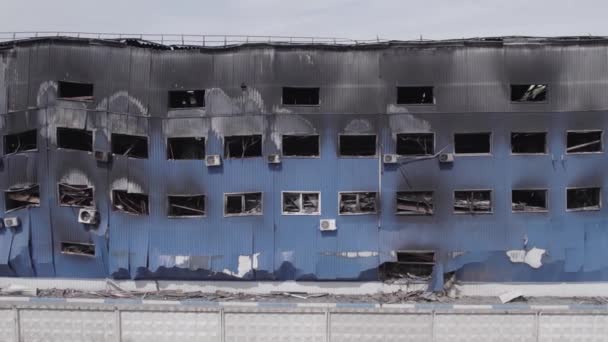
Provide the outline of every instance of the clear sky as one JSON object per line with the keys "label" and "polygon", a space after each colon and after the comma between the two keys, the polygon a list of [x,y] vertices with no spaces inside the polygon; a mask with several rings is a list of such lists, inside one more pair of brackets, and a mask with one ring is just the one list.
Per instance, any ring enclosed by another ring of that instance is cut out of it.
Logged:
{"label": "clear sky", "polygon": [[302,0],[298,1],[286,0],[88,0],[0,0],[0,31],[66,31],[144,33],[227,34],[313,36],[340,37],[358,39],[418,39],[421,35],[426,39],[437,39],[508,35],[556,36],[561,35],[608,35],[608,0],[417,0]]}

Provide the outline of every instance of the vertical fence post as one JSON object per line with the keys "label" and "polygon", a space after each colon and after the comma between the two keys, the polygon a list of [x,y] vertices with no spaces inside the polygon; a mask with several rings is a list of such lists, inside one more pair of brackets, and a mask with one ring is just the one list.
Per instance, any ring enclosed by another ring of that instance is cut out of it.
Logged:
{"label": "vertical fence post", "polygon": [[328,342],[332,341],[331,340],[331,313],[328,308],[327,308],[325,312],[326,320],[326,337],[325,341]]}
{"label": "vertical fence post", "polygon": [[436,312],[434,309],[431,314],[431,341],[434,342],[435,342],[436,338],[435,328],[436,322]]}
{"label": "vertical fence post", "polygon": [[223,306],[219,311],[219,340],[220,342],[224,342],[225,340],[225,312]]}
{"label": "vertical fence post", "polygon": [[122,330],[121,313],[120,309],[117,307],[116,306],[114,311],[115,313],[115,320],[116,330],[115,332],[116,336],[116,340],[117,342],[121,342],[122,338]]}
{"label": "vertical fence post", "polygon": [[540,317],[541,313],[542,312],[538,311],[535,316],[535,341],[539,342],[540,340]]}
{"label": "vertical fence post", "polygon": [[14,317],[14,330],[15,328],[14,334],[15,338],[15,342],[19,342],[21,341],[20,328],[20,314],[19,309],[15,306],[13,307]]}

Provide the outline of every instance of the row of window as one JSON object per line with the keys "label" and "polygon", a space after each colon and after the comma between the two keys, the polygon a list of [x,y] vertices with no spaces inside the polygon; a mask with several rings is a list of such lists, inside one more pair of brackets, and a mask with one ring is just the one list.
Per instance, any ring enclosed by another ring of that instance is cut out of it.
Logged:
{"label": "row of window", "polygon": [[[320,104],[320,87],[282,87],[282,101],[283,105],[294,106],[315,106]],[[408,104],[431,105],[436,103],[433,86],[427,85],[423,86],[396,86],[397,104]],[[205,107],[205,89],[190,89],[188,90],[173,90],[168,92],[168,105],[170,109],[189,108],[201,108]],[[512,84],[510,87],[510,100],[513,102],[523,103],[530,102],[542,102],[546,101],[548,88],[548,84]],[[83,101],[89,101],[93,100],[93,92],[94,88],[93,84],[59,81],[58,84],[58,98]],[[247,86],[242,83],[241,88],[246,91]]]}
{"label": "row of window", "polygon": [[[454,190],[453,212],[457,214],[486,213],[493,213],[492,190]],[[282,196],[282,215],[321,215],[321,193],[313,191],[293,192],[283,191]],[[434,191],[401,191],[396,193],[396,215],[434,215]],[[378,194],[374,192],[338,192],[339,215],[378,214]],[[224,193],[224,216],[262,215],[262,192],[250,192],[246,193]],[[167,200],[167,216],[172,217],[200,217],[206,215],[206,195],[168,195]],[[518,189],[512,191],[512,212],[548,212],[547,189]],[[571,211],[599,210],[601,206],[600,187],[566,188],[566,210]],[[95,207],[93,188],[88,186],[60,183],[58,187],[59,201],[60,206],[87,207]],[[149,215],[148,194],[132,193],[122,190],[112,190],[112,206],[114,210],[141,215]],[[40,200],[39,185],[34,185],[29,187],[5,191],[6,212],[32,206],[39,206]]]}
{"label": "row of window", "polygon": [[[435,133],[401,133],[396,135],[396,154],[404,156],[426,156],[435,155]],[[166,158],[172,160],[189,159],[205,159],[205,137],[168,137],[167,142]],[[224,136],[224,157],[229,158],[262,157],[262,135]],[[304,157],[320,157],[320,135],[282,135],[281,152],[283,156]],[[582,153],[597,153],[603,150],[603,130],[588,130],[586,131],[566,131],[566,154]],[[339,156],[351,157],[356,156],[377,156],[377,135],[356,135],[340,134],[338,138],[339,148]],[[491,132],[482,133],[455,133],[453,141],[455,154],[488,154],[492,153]],[[511,153],[516,154],[547,154],[547,132],[511,132]],[[148,137],[113,133],[111,137],[111,153],[136,158],[148,158]],[[58,148],[85,151],[93,151],[93,132],[88,130],[58,127],[56,133]],[[6,135],[4,139],[4,152],[7,154],[37,150],[37,138],[36,129],[24,132]]]}

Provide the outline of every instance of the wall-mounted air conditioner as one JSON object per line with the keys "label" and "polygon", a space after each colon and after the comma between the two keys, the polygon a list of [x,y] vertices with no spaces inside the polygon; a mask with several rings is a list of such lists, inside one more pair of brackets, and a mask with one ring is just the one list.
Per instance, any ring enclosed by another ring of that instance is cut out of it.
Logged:
{"label": "wall-mounted air conditioner", "polygon": [[206,165],[207,166],[220,166],[221,164],[221,156],[219,155],[207,155],[205,159]]}
{"label": "wall-mounted air conditioner", "polygon": [[398,161],[398,155],[394,154],[385,154],[383,157],[383,162],[386,164],[396,164]]}
{"label": "wall-mounted air conditioner", "polygon": [[90,225],[94,225],[98,223],[99,219],[99,214],[97,210],[88,208],[83,208],[79,210],[78,218],[78,222],[81,223]]}
{"label": "wall-mounted air conditioner", "polygon": [[335,231],[337,228],[335,219],[321,219],[320,222],[320,230],[323,231]]}

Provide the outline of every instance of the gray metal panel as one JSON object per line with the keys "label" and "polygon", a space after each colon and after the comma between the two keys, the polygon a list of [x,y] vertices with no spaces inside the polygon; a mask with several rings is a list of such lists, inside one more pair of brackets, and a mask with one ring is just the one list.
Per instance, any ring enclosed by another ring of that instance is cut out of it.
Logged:
{"label": "gray metal panel", "polygon": [[115,342],[118,338],[116,335],[117,330],[114,312],[110,311],[81,311],[33,310],[22,310],[20,313],[20,335],[22,341],[47,341],[51,342],[78,341]]}
{"label": "gray metal panel", "polygon": [[225,342],[252,342],[275,341],[309,341],[324,342],[326,337],[326,316],[322,313],[301,314],[269,313],[259,313],[255,314],[247,313],[227,313],[225,316]]}
{"label": "gray metal panel", "polygon": [[166,312],[126,311],[121,313],[121,341],[138,342],[158,341],[161,342],[178,342],[203,341],[214,342],[219,340],[220,332],[220,317],[217,313],[211,312],[207,313],[201,312],[197,313],[193,312]]}

